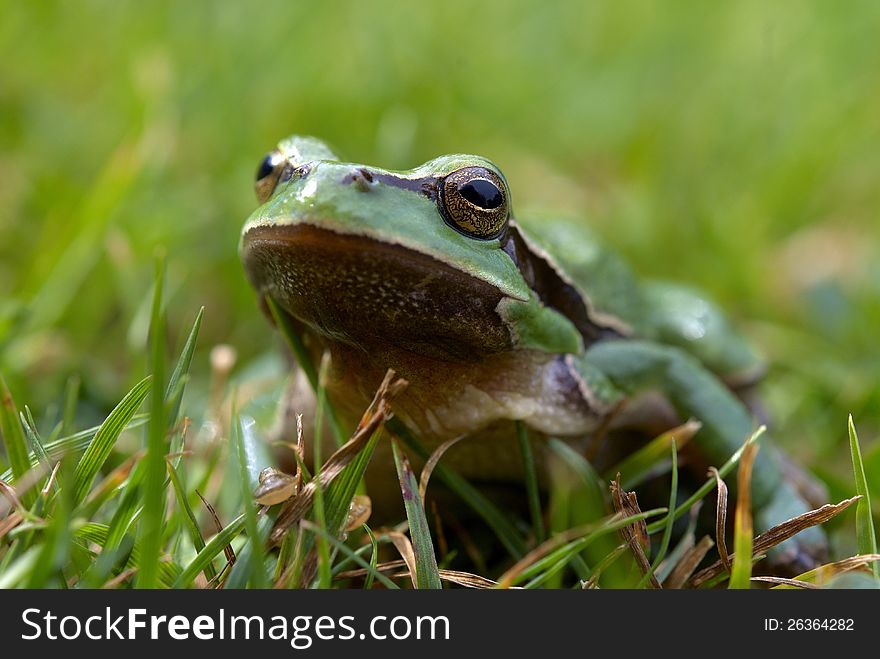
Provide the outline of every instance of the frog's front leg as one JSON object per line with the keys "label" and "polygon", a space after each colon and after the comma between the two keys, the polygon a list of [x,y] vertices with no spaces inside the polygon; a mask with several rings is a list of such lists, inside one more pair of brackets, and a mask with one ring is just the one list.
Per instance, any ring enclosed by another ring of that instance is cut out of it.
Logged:
{"label": "frog's front leg", "polygon": [[[746,407],[711,373],[696,359],[681,349],[648,341],[628,340],[608,340],[592,345],[575,363],[585,370],[599,370],[615,385],[630,395],[649,390],[660,390],[682,417],[693,417],[701,421],[702,428],[696,437],[701,455],[715,465],[723,464],[742,444],[753,431],[753,421]],[[764,446],[758,455],[752,474],[752,497],[757,529],[762,531],[810,509],[804,500],[783,478],[777,454],[772,447]],[[777,548],[771,557],[796,569],[813,567],[826,551],[826,540],[823,532],[815,527],[802,532]]]}

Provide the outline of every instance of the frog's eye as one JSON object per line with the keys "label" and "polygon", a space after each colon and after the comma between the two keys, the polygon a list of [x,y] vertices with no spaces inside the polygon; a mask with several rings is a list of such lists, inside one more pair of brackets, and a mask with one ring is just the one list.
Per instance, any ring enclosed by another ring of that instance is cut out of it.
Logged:
{"label": "frog's eye", "polygon": [[466,167],[448,174],[443,180],[440,186],[440,205],[447,223],[457,230],[471,237],[486,240],[496,238],[502,234],[507,224],[509,210],[504,181],[495,172],[483,167]]}
{"label": "frog's eye", "polygon": [[286,163],[286,159],[280,151],[276,150],[268,154],[261,162],[257,170],[255,180],[255,189],[256,195],[260,203],[263,203],[269,199],[273,193]]}

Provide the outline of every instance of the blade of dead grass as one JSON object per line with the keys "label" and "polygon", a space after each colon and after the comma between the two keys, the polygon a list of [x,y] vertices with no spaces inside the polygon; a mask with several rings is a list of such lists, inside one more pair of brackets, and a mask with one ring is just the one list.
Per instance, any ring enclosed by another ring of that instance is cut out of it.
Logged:
{"label": "blade of dead grass", "polygon": [[[329,503],[332,494],[328,491],[330,485],[356,457],[360,455],[368,444],[374,445],[381,426],[392,417],[390,401],[406,387],[406,380],[394,380],[394,372],[390,370],[354,435],[325,462],[318,475],[312,478],[302,489],[298,495],[290,499],[283,505],[268,539],[273,546],[279,544],[287,530],[304,518],[312,506],[318,484],[315,479],[320,479],[320,484],[326,495],[325,500]],[[354,489],[352,488],[339,522],[340,526],[344,523]],[[328,528],[331,516],[328,513]]]}
{"label": "blade of dead grass", "polygon": [[797,579],[769,576],[752,576],[750,581],[757,582],[770,583],[778,585],[785,585],[793,588],[808,589],[819,589],[820,587],[814,584],[797,580]]}
{"label": "blade of dead grass", "polygon": [[[751,554],[753,558],[763,555],[770,549],[807,528],[824,523],[841,513],[854,503],[859,500],[859,495],[835,504],[827,504],[819,508],[802,514],[773,527],[754,539]],[[723,564],[719,560],[695,574],[689,583],[689,587],[700,587],[725,571]],[[735,560],[736,553],[729,557]]]}
{"label": "blade of dead grass", "polygon": [[663,582],[663,587],[667,589],[679,589],[683,587],[694,571],[714,544],[711,538],[707,535],[702,537],[700,541],[686,552],[672,570],[668,576]]}
{"label": "blade of dead grass", "polygon": [[664,559],[668,550],[672,535],[674,520],[674,513],[676,506],[678,486],[678,474],[677,447],[674,437],[671,442],[671,463],[672,467],[671,472],[670,496],[667,517],[667,523],[655,558],[651,565],[650,570],[638,583],[637,588],[643,588],[649,579],[659,587],[658,579],[655,575],[658,568]]}
{"label": "blade of dead grass", "polygon": [[[806,583],[816,585],[820,587],[824,585],[840,574],[853,570],[861,569],[865,569],[868,564],[873,563],[876,565],[880,560],[880,554],[875,553],[855,556],[831,563],[825,564],[796,576],[795,579],[799,584]],[[781,584],[775,588],[785,589],[788,584]]]}
{"label": "blade of dead grass", "polygon": [[721,561],[726,571],[731,572],[731,565],[726,545],[726,536],[728,489],[726,484],[715,467],[709,467],[709,474],[715,478],[717,485],[716,514],[716,543]]}
{"label": "blade of dead grass", "polygon": [[[635,520],[632,524],[624,526],[618,531],[630,549],[643,576],[643,581],[649,581],[653,588],[660,588],[660,585],[653,573],[651,566],[646,555],[646,550],[650,545],[646,525],[643,518]],[[641,513],[635,492],[624,492],[620,486],[620,473],[610,486],[613,506],[616,512],[622,516],[631,517]],[[671,519],[672,511],[671,509],[666,516]]]}
{"label": "blade of dead grass", "polygon": [[420,474],[419,489],[419,495],[422,501],[425,502],[426,493],[430,478],[436,466],[447,450],[464,438],[464,434],[444,442],[434,451],[426,462]]}

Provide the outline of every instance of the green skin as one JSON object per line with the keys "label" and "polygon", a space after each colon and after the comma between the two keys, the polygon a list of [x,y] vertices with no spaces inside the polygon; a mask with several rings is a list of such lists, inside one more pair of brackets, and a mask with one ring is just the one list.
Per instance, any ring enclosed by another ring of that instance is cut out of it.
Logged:
{"label": "green skin", "polygon": [[[755,381],[762,370],[760,361],[715,305],[682,286],[637,280],[624,263],[593,240],[581,226],[558,221],[534,223],[530,234],[509,214],[509,189],[499,168],[484,158],[468,155],[443,156],[409,171],[393,171],[341,162],[325,144],[311,137],[290,137],[272,155],[273,173],[257,183],[264,202],[248,219],[242,231],[240,253],[250,281],[261,295],[272,296],[300,327],[316,357],[328,350],[333,361],[328,392],[344,414],[355,421],[388,367],[411,382],[394,411],[431,446],[464,434],[472,448],[453,465],[470,478],[511,481],[517,474],[515,443],[499,439],[513,436],[512,421],[523,420],[533,437],[559,436],[582,446],[592,432],[610,420],[625,427],[619,412],[623,402],[634,401],[647,392],[660,392],[680,418],[698,418],[703,426],[693,440],[706,464],[720,465],[743,444],[755,427],[753,416],[733,392]],[[454,225],[441,194],[444,177],[469,166],[494,172],[504,195],[504,227],[498,237],[474,237]],[[757,528],[766,528],[810,508],[781,475],[778,454],[765,446],[755,464],[752,486]],[[822,554],[823,535],[812,529],[785,543],[786,559],[809,564],[808,557]],[[371,496],[376,483],[395,479],[383,466],[372,467]]]}

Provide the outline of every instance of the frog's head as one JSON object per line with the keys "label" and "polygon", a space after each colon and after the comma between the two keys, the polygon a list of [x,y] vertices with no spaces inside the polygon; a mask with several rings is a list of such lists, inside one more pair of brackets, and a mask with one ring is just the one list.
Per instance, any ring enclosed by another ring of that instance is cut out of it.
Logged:
{"label": "frog's head", "polygon": [[465,155],[441,156],[409,171],[392,171],[340,161],[325,143],[310,137],[290,137],[264,159],[257,170],[256,190],[261,206],[246,220],[239,249],[248,276],[259,293],[271,296],[294,317],[328,338],[364,347],[381,340],[425,354],[456,359],[471,359],[516,347],[532,347],[553,352],[573,352],[579,350],[581,337],[568,318],[541,303],[518,265],[508,184],[500,170],[484,157]]}

